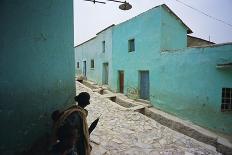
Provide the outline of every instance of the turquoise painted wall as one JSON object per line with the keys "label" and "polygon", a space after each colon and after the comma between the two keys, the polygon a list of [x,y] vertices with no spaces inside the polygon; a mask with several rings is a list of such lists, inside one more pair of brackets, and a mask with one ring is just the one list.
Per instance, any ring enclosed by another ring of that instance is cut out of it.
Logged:
{"label": "turquoise painted wall", "polygon": [[187,28],[183,26],[183,24],[172,14],[168,12],[167,13],[167,9],[163,7],[161,7],[161,43],[160,45],[162,50],[181,49],[187,47]]}
{"label": "turquoise painted wall", "polygon": [[22,1],[16,0],[4,0],[0,2],[0,16],[1,21],[0,32],[1,36],[0,41],[0,110],[1,125],[0,134],[1,139],[0,146],[0,154],[11,154],[25,149],[32,144],[35,140],[46,132],[50,131],[50,115],[53,110],[73,102],[73,97],[75,94],[74,71],[73,29],[73,4],[72,0],[26,0]]}
{"label": "turquoise painted wall", "polygon": [[[124,73],[124,79],[125,77],[124,86],[125,94],[128,94],[128,90],[129,91],[138,91],[138,70],[149,70],[152,64],[158,61],[159,57],[161,32],[161,7],[156,7],[125,22],[115,26],[113,29],[113,82],[111,86],[113,90],[118,90],[118,71],[123,69]],[[135,38],[135,51],[131,52],[128,52],[128,40]],[[132,98],[137,98],[137,94],[129,94]]]}
{"label": "turquoise painted wall", "polygon": [[[114,27],[113,32],[113,81],[112,89],[118,90],[118,70],[124,70],[125,78],[125,94],[132,98],[139,98],[139,71],[144,70],[149,71],[150,81],[150,100],[153,105],[162,110],[193,122],[199,125],[221,133],[232,134],[231,113],[224,113],[220,111],[221,101],[221,93],[222,87],[231,87],[232,81],[231,71],[216,70],[216,63],[231,62],[231,45],[214,46],[205,48],[187,48],[187,29],[161,6],[150,10],[140,15]],[[135,38],[135,52],[128,52],[128,39]]]}
{"label": "turquoise painted wall", "polygon": [[183,118],[191,121],[202,126],[218,132],[230,134],[232,133],[232,112],[221,112],[221,101],[222,89],[223,87],[230,88],[232,87],[232,70],[227,70],[217,69],[216,66],[219,63],[227,63],[232,61],[232,44],[227,44],[225,45],[217,45],[209,47],[189,48],[180,50],[161,52],[160,60],[158,63],[159,65],[153,69],[152,75],[157,78],[153,82],[153,86],[151,88],[151,100],[154,106]]}
{"label": "turquoise painted wall", "polygon": [[[75,48],[76,76],[81,75],[83,70],[83,61],[85,61],[86,59],[87,65],[87,79],[93,81],[94,81],[98,84],[102,84],[102,77],[103,63],[108,62],[109,66],[109,83],[111,83],[112,75],[112,27],[111,27],[100,33],[93,39]],[[102,41],[105,41],[105,51],[103,54],[102,45]],[[94,59],[94,68],[90,68],[91,59]],[[77,66],[77,62],[79,62],[80,66],[78,70]]]}

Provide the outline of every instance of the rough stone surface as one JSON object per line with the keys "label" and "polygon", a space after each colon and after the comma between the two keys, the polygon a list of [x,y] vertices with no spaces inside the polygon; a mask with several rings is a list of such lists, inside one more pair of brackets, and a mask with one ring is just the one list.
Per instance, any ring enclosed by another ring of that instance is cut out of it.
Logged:
{"label": "rough stone surface", "polygon": [[90,93],[91,97],[90,102],[92,103],[86,108],[89,112],[88,119],[89,124],[94,121],[97,117],[101,115],[98,125],[95,130],[91,134],[90,136],[92,148],[92,155],[113,155],[111,154],[120,155],[187,155],[218,155],[222,154],[216,151],[215,147],[196,141],[196,140],[177,132],[166,127],[157,122],[156,121],[145,116],[140,113],[121,107],[115,103],[103,97],[99,94],[95,92],[81,84],[77,82],[76,86],[77,88],[77,94],[83,91]]}

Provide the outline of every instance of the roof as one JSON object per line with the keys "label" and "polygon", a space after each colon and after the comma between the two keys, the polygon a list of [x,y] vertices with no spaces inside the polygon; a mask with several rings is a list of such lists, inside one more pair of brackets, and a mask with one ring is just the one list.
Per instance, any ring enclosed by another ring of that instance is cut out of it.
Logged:
{"label": "roof", "polygon": [[196,39],[207,42],[211,44],[216,44],[214,42],[210,41],[197,37],[189,35],[186,36],[191,38]]}
{"label": "roof", "polygon": [[168,11],[168,13],[169,13],[175,17],[187,30],[188,35],[189,34],[194,32],[180,19],[166,4],[162,4],[161,7],[162,7]]}
{"label": "roof", "polygon": [[97,35],[110,28],[116,25],[114,24],[111,25],[102,30],[95,35]]}
{"label": "roof", "polygon": [[[191,29],[175,14],[166,4],[161,4],[163,5],[159,5],[152,8],[148,10],[148,11],[153,9],[155,8],[162,7],[166,10],[167,10],[167,12],[174,16],[187,30],[187,32],[188,34],[193,33]],[[100,31],[95,35],[97,35],[110,28],[114,26],[115,26],[115,24],[113,24],[109,26]],[[136,17],[141,15],[142,14],[146,13],[147,11],[146,11],[142,13],[123,22],[116,25],[118,25],[119,25],[128,21]],[[73,47],[77,47],[95,38],[96,36],[76,46]]]}
{"label": "roof", "polygon": [[[82,42],[82,43],[75,46],[74,45],[74,49],[76,47],[78,47],[86,43],[87,42],[91,41],[93,39],[97,37],[95,36],[86,41]],[[116,25],[114,24],[113,24],[109,26],[100,31],[95,35],[97,35],[110,28]]]}
{"label": "roof", "polygon": [[200,46],[211,45],[216,43],[206,40],[204,40],[204,39],[193,36],[187,35],[187,46],[189,47]]}
{"label": "roof", "polygon": [[78,47],[94,39],[95,38],[96,38],[96,36],[91,38],[90,39],[78,45],[74,46],[75,47],[73,48]]}

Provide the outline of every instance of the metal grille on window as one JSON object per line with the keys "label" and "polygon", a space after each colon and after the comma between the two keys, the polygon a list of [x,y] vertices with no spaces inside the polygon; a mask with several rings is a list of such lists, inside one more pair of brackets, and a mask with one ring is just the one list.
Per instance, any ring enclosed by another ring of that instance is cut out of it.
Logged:
{"label": "metal grille on window", "polygon": [[222,100],[221,107],[221,111],[232,111],[232,88],[222,88]]}

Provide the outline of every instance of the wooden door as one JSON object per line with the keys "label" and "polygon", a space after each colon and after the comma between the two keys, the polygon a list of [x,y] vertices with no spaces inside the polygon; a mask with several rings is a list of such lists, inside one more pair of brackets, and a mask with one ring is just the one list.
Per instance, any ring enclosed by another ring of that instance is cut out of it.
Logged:
{"label": "wooden door", "polygon": [[119,74],[118,79],[119,77],[119,91],[120,93],[124,93],[124,71],[119,71],[118,74]]}

